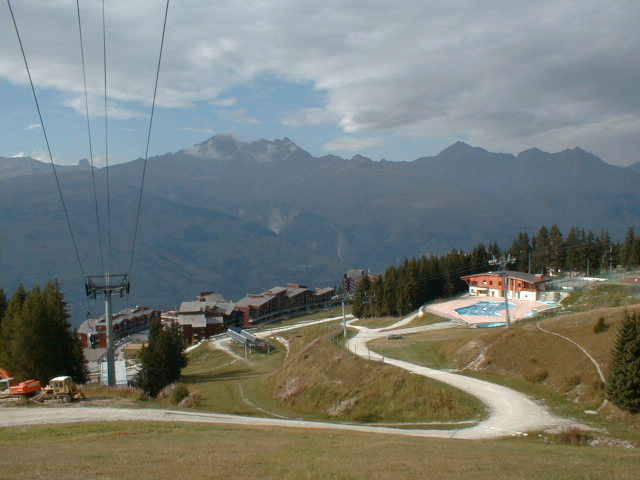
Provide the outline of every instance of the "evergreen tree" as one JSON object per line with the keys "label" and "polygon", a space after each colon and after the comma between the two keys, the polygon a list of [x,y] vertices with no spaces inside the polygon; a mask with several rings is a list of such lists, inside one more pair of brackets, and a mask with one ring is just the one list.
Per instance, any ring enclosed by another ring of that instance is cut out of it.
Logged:
{"label": "evergreen tree", "polygon": [[5,312],[7,308],[7,301],[6,296],[4,291],[1,287],[0,290],[0,329],[1,331],[2,322]]}
{"label": "evergreen tree", "polygon": [[565,244],[566,246],[566,254],[564,268],[570,271],[579,271],[586,270],[586,261],[582,259],[587,256],[584,247],[585,245],[584,232],[574,227],[572,227],[567,235]]}
{"label": "evergreen tree", "polygon": [[535,238],[535,244],[532,256],[532,272],[540,273],[544,273],[544,271],[550,262],[551,247],[551,243],[548,229],[543,225],[539,230]]}
{"label": "evergreen tree", "polygon": [[529,262],[531,251],[531,246],[527,232],[520,232],[517,237],[513,242],[509,252],[516,260],[515,269],[518,271],[527,272],[530,268]]}
{"label": "evergreen tree", "polygon": [[621,250],[621,256],[620,260],[622,265],[626,267],[631,267],[640,264],[640,237],[637,238],[633,227],[629,227],[624,244]]}
{"label": "evergreen tree", "polygon": [[166,386],[176,381],[181,375],[181,371],[187,364],[187,357],[184,351],[184,340],[177,324],[164,328],[159,319],[154,319],[150,325],[149,342],[148,346],[142,348],[140,352],[141,367],[135,379],[135,384],[142,389],[149,396],[154,397]]}
{"label": "evergreen tree", "polygon": [[640,316],[637,312],[632,314],[626,313],[625,319],[619,327],[616,341],[613,351],[613,357],[607,380],[606,389],[607,398],[618,407],[631,413],[640,413]]}
{"label": "evergreen tree", "polygon": [[28,293],[21,285],[8,304],[0,336],[0,364],[11,372],[16,379],[22,380],[32,378],[46,384],[51,378],[62,375],[70,375],[78,383],[85,383],[88,375],[86,364],[79,339],[71,326],[63,297],[56,282],[49,282],[43,291],[37,285]]}
{"label": "evergreen tree", "polygon": [[549,232],[550,250],[550,257],[551,267],[557,272],[563,268],[565,253],[565,246],[562,234],[559,228],[556,224],[553,224]]}

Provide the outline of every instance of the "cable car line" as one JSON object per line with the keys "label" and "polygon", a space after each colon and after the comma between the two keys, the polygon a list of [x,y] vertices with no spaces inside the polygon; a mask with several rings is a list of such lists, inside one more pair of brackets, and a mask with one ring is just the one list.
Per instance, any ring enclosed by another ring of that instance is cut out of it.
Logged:
{"label": "cable car line", "polygon": [[129,266],[128,275],[129,281],[131,278],[135,251],[140,217],[143,192],[145,179],[151,134],[155,108],[160,69],[163,52],[163,48],[165,36],[169,4],[169,0],[167,0],[166,3],[162,33],[156,73],[152,105],[148,130],[141,182],[139,194],[137,211]]}
{"label": "cable car line", "polygon": [[111,229],[110,200],[109,172],[108,139],[108,118],[107,95],[107,63],[106,40],[105,4],[105,0],[102,0],[102,22],[103,44],[103,60],[104,82],[104,109],[105,115],[104,119],[105,133],[105,161],[106,165],[105,169],[106,179],[107,201],[107,229],[108,247],[107,251],[108,263],[108,272],[111,272],[112,263],[111,260],[112,255],[111,240]]}
{"label": "cable car line", "polygon": [[91,172],[93,188],[97,232],[99,252],[102,271],[105,272],[105,267],[103,251],[101,230],[97,197],[96,185],[94,167],[94,160],[90,122],[87,88],[83,35],[82,30],[79,0],[76,0],[77,13],[81,55],[83,76],[85,104],[85,109],[87,124],[88,141],[89,147]]}
{"label": "cable car line", "polygon": [[80,268],[83,278],[85,277],[85,273],[79,253],[77,245],[71,224],[66,204],[62,191],[61,186],[53,158],[46,130],[34,85],[28,64],[26,55],[19,32],[19,31],[10,0],[6,0],[8,5],[14,27],[29,80],[33,96],[35,102],[47,149],[50,161],[53,171],[66,220],[68,228],[74,248],[76,258]]}

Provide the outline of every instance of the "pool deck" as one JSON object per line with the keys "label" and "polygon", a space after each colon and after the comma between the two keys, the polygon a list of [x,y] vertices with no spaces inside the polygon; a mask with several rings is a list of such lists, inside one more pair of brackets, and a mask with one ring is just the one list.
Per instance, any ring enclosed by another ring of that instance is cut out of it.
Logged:
{"label": "pool deck", "polygon": [[[506,322],[506,312],[503,310],[499,312],[499,316],[492,315],[488,316],[476,315],[461,315],[454,310],[475,304],[481,301],[504,302],[503,298],[496,297],[476,296],[465,296],[460,298],[436,304],[429,305],[425,307],[426,311],[450,319],[459,323],[471,326],[481,323],[492,322]],[[514,322],[524,318],[529,318],[531,314],[550,309],[555,307],[553,305],[549,305],[539,302],[515,299],[509,299],[510,303],[515,304],[515,307],[509,307],[511,321]]]}

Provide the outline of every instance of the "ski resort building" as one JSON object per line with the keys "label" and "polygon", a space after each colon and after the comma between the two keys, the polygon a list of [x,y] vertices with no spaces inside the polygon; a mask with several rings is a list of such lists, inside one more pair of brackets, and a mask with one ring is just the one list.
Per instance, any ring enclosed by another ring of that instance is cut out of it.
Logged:
{"label": "ski resort building", "polygon": [[[149,323],[155,318],[160,319],[160,312],[156,310],[152,310],[146,307],[137,306],[125,309],[116,314],[112,318],[114,340],[126,337],[132,334],[143,331],[149,328]],[[105,317],[103,317],[85,320],[78,328],[78,332],[83,348],[107,348],[107,337]],[[93,339],[94,345],[89,341]]]}
{"label": "ski resort building", "polygon": [[[541,292],[545,292],[545,284],[553,279],[550,277],[546,277],[540,274],[531,274],[513,271],[504,271],[507,284],[508,298],[535,301],[539,300]],[[459,277],[469,285],[469,294],[473,296],[500,297],[505,298],[505,289],[503,283],[503,272],[489,272],[485,273],[470,275]]]}
{"label": "ski resort building", "polygon": [[237,302],[237,307],[247,313],[251,323],[269,320],[282,316],[320,308],[332,307],[335,294],[335,288],[321,288],[312,290],[303,285],[290,283],[285,287],[275,287],[260,294],[249,294]]}
{"label": "ski resort building", "polygon": [[236,308],[236,304],[225,300],[222,296],[214,292],[204,292],[194,301],[182,302],[177,317],[177,321],[181,328],[184,337],[187,343],[221,333],[230,327],[243,326],[243,313]]}

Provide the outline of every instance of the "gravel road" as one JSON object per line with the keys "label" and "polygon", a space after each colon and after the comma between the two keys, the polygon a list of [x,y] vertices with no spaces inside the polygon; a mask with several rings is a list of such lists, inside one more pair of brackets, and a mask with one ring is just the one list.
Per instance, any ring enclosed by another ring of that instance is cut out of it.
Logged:
{"label": "gravel road", "polygon": [[[349,325],[358,330],[358,334],[348,342],[348,349],[361,357],[399,367],[416,374],[431,378],[453,386],[478,398],[488,407],[490,412],[488,418],[474,426],[469,428],[447,431],[449,437],[456,438],[481,439],[492,438],[521,434],[530,431],[547,429],[571,424],[571,421],[554,416],[547,409],[520,392],[493,383],[454,373],[428,368],[404,361],[386,357],[369,349],[367,343],[373,340],[387,336],[389,332],[385,331],[411,322],[405,319],[394,325],[380,329],[368,329],[361,326]],[[392,334],[407,334],[454,327],[452,321],[436,324],[393,330]]]}

